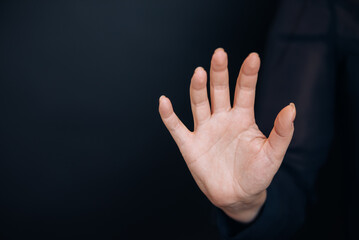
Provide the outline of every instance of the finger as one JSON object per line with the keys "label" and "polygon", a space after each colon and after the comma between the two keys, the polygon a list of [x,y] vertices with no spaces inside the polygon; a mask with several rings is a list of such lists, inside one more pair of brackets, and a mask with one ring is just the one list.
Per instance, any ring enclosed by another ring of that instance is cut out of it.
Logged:
{"label": "finger", "polygon": [[159,100],[159,112],[163,122],[169,131],[179,148],[180,147],[181,147],[189,137],[190,136],[190,132],[184,125],[176,115],[173,110],[172,105],[170,101],[167,97],[163,96],[161,96]]}
{"label": "finger", "polygon": [[211,63],[210,76],[210,88],[211,102],[212,112],[214,113],[216,112],[227,111],[231,109],[230,102],[229,89],[229,85],[228,81],[229,81],[228,71],[227,64],[228,66],[228,61],[226,53],[221,47],[214,52]]}
{"label": "finger", "polygon": [[292,102],[291,104],[282,109],[278,115],[275,121],[274,126],[265,144],[266,152],[269,153],[269,157],[275,162],[277,162],[279,166],[283,159],[292,138],[294,130],[294,126],[293,122],[296,115],[296,111],[295,106]]}
{"label": "finger", "polygon": [[210,118],[211,114],[207,92],[207,86],[206,88],[207,80],[207,75],[204,69],[200,67],[198,67],[195,71],[191,81],[190,90],[191,106],[193,115],[194,123],[194,129],[195,129],[204,122]]}
{"label": "finger", "polygon": [[257,53],[251,53],[245,60],[242,65],[237,81],[235,92],[234,101],[234,108],[237,109],[239,108],[248,111],[254,118],[254,111],[255,93],[258,74],[259,69],[260,65],[260,59]]}

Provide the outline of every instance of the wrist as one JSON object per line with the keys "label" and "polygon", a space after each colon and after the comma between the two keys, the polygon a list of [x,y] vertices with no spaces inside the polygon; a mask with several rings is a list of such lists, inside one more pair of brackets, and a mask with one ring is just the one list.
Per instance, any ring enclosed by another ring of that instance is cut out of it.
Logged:
{"label": "wrist", "polygon": [[253,221],[257,216],[261,208],[264,204],[266,200],[267,193],[266,190],[248,200],[243,201],[239,201],[233,204],[227,206],[221,207],[220,208],[225,214],[236,221],[243,223],[249,223]]}

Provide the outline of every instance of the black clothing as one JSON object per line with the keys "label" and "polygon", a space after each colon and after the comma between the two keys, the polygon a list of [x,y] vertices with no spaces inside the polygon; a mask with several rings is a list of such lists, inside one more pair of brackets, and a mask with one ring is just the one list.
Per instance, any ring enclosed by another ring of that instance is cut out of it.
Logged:
{"label": "black clothing", "polygon": [[[241,225],[231,220],[222,212],[218,210],[218,223],[223,239],[287,239],[294,236],[306,238],[313,237],[313,232],[318,231],[318,237],[325,239],[332,237],[351,239],[358,239],[358,232],[354,229],[355,221],[358,217],[358,186],[359,161],[357,132],[358,134],[359,74],[359,1],[295,0],[282,0],[276,18],[272,27],[259,79],[256,103],[256,119],[260,129],[268,135],[272,127],[276,114],[285,106],[291,102],[296,103],[297,113],[294,136],[281,167],[269,188],[267,200],[254,222],[248,225]],[[326,162],[337,165],[337,171],[328,173],[321,169]],[[319,181],[329,181],[323,189],[315,189],[319,173]],[[310,228],[314,229],[309,237],[305,235]],[[311,210],[306,218],[306,209]],[[306,225],[301,228],[306,219]]]}

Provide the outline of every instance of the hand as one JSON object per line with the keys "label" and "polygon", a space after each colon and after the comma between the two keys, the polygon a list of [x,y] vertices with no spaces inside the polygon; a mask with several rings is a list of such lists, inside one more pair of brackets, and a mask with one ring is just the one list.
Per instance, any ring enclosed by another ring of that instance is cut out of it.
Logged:
{"label": "hand", "polygon": [[280,166],[292,137],[294,129],[293,123],[296,113],[295,107],[292,103],[281,110],[275,120],[273,129],[267,139],[258,128],[255,121],[254,112],[255,90],[260,63],[259,55],[252,53],[247,57],[242,65],[237,81],[233,107],[230,106],[228,66],[227,55],[223,49],[217,49],[212,58],[210,73],[210,85],[211,107],[207,95],[207,74],[203,68],[197,68],[191,81],[190,90],[191,105],[194,121],[194,131],[190,132],[174,113],[170,100],[162,95],[159,101],[159,112],[164,123],[174,139],[191,173],[200,189],[214,205],[220,208],[230,217],[241,222],[251,222],[256,216],[266,199],[266,190]]}

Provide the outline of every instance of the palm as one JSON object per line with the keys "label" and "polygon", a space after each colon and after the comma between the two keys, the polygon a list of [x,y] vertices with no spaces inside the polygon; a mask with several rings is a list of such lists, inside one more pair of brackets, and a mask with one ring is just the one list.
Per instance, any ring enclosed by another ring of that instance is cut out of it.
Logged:
{"label": "palm", "polygon": [[259,57],[255,54],[251,54],[246,60],[242,66],[237,83],[233,109],[230,105],[228,83],[227,56],[223,50],[217,50],[212,59],[211,72],[211,108],[208,100],[206,86],[207,73],[201,68],[197,68],[191,82],[190,92],[191,96],[191,103],[194,119],[194,132],[189,132],[174,113],[169,99],[161,96],[160,105],[160,112],[163,120],[176,142],[198,186],[213,203],[218,206],[223,206],[243,200],[243,201],[264,191],[268,186],[281,163],[292,136],[293,130],[292,122],[294,118],[294,112],[292,107],[286,107],[279,113],[273,130],[268,139],[262,134],[255,123],[254,112],[255,87],[259,68]]}
{"label": "palm", "polygon": [[254,123],[242,122],[239,113],[233,112],[229,112],[215,116],[201,127],[197,131],[188,147],[184,147],[182,151],[184,155],[189,168],[198,185],[205,194],[214,202],[220,205],[224,205],[228,202],[232,202],[236,197],[255,194],[263,190],[267,187],[268,181],[262,181],[263,173],[259,173],[257,169],[264,169],[260,165],[266,161],[255,161],[258,159],[262,159],[266,157],[261,148],[264,144],[266,138],[258,129]]}

